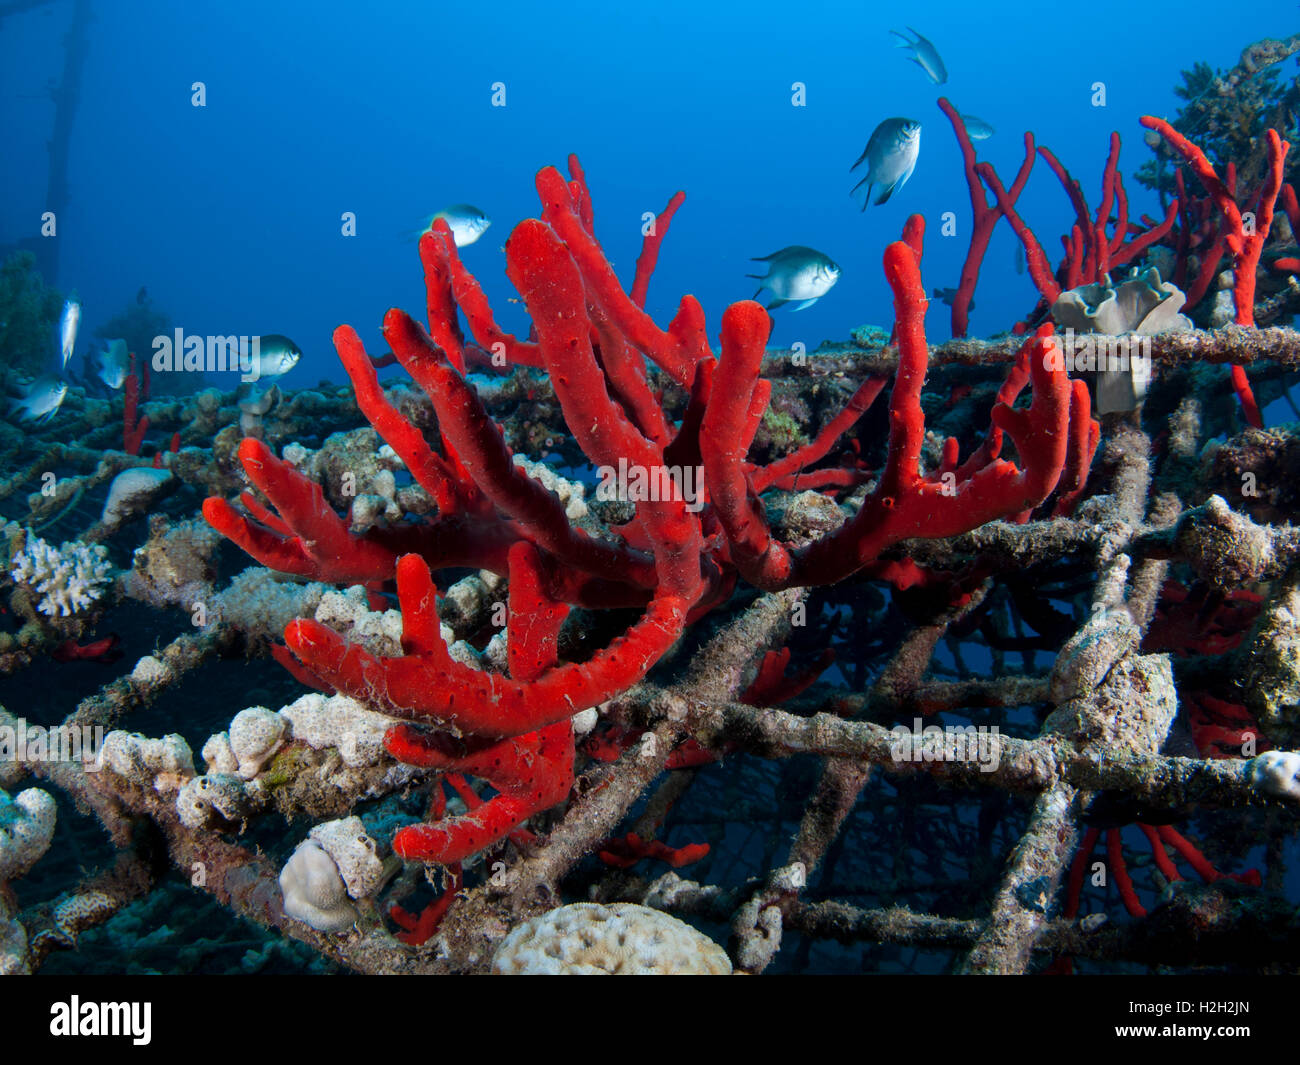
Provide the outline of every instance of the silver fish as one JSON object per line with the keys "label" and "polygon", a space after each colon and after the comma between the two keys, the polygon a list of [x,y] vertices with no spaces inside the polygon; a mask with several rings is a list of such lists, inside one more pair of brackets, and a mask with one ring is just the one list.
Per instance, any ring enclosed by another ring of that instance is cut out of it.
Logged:
{"label": "silver fish", "polygon": [[96,375],[109,389],[118,390],[122,388],[129,371],[129,359],[125,339],[106,340],[106,350],[96,353],[95,357],[97,365]]}
{"label": "silver fish", "polygon": [[69,299],[65,303],[59,325],[61,354],[61,368],[66,368],[73,352],[77,335],[81,313],[81,304],[75,300]]}
{"label": "silver fish", "polygon": [[960,116],[968,135],[973,142],[987,139],[995,133],[995,129],[990,124],[975,116],[964,114]]}
{"label": "silver fish", "polygon": [[68,389],[66,382],[56,375],[50,374],[41,377],[34,381],[22,398],[11,402],[10,415],[18,415],[21,421],[35,420],[43,422],[52,418],[59,408],[65,397]]}
{"label": "silver fish", "polygon": [[839,279],[840,267],[826,255],[814,249],[802,246],[790,246],[764,257],[757,257],[752,260],[768,263],[768,272],[764,275],[745,275],[763,282],[753,298],[757,298],[766,289],[773,297],[766,309],[771,310],[790,302],[799,301],[794,311],[806,309],[827,293]]}
{"label": "silver fish", "polygon": [[303,355],[300,349],[289,337],[279,334],[264,334],[259,337],[258,357],[254,372],[250,375],[253,380],[264,378],[275,378],[290,372]]}
{"label": "silver fish", "polygon": [[444,220],[450,228],[456,248],[463,247],[475,243],[491,225],[491,220],[484,211],[472,205],[466,204],[454,204],[432,215],[421,234],[431,231],[434,222],[440,219]]}
{"label": "silver fish", "polygon": [[934,45],[913,28],[906,27],[916,37],[914,42],[898,31],[889,31],[901,39],[897,47],[909,48],[913,54],[910,59],[919,65],[935,84],[944,84],[948,77],[946,68]]}
{"label": "silver fish", "polygon": [[853,165],[851,171],[856,169],[865,161],[867,165],[866,175],[850,193],[856,198],[861,190],[861,207],[865,211],[873,188],[878,186],[880,191],[874,202],[878,205],[885,203],[895,191],[904,185],[913,172],[919,155],[921,124],[913,119],[891,118],[880,123],[871,135],[863,153]]}

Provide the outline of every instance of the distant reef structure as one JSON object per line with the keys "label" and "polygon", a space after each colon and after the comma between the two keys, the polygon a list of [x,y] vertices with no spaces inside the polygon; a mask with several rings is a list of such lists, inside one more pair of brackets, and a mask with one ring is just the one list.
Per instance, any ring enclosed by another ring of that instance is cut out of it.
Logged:
{"label": "distant reef structure", "polygon": [[37,267],[35,254],[20,250],[10,254],[0,266],[0,375],[13,371],[27,375],[36,375],[48,369],[56,349],[56,330],[63,302],[62,294],[47,285]]}
{"label": "distant reef structure", "polygon": [[[1244,49],[1236,67],[1221,71],[1199,61],[1181,73],[1182,83],[1173,90],[1184,103],[1170,123],[1174,129],[1197,143],[1217,169],[1235,163],[1239,188],[1256,189],[1268,168],[1265,132],[1272,127],[1293,141],[1297,139],[1297,121],[1300,116],[1300,64],[1294,64],[1289,72],[1283,70],[1285,61],[1300,52],[1300,33],[1285,39],[1262,39]],[[1157,157],[1140,166],[1135,175],[1140,184],[1172,195],[1173,168],[1180,160],[1158,137],[1147,140]],[[1300,174],[1300,152],[1293,152],[1285,165],[1285,179],[1293,183]]]}

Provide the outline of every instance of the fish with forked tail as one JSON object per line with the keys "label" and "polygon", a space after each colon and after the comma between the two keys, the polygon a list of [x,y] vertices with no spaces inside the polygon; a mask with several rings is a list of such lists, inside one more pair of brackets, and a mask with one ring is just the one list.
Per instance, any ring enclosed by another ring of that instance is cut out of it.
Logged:
{"label": "fish with forked tail", "polygon": [[874,204],[883,205],[896,190],[902,187],[914,171],[919,154],[921,124],[914,120],[903,118],[890,118],[880,123],[872,133],[862,154],[850,169],[855,170],[866,161],[867,167],[866,174],[850,193],[856,198],[861,197],[861,208],[865,211],[874,187],[879,189]]}
{"label": "fish with forked tail", "polygon": [[839,279],[840,267],[822,252],[803,246],[790,246],[764,257],[755,257],[752,261],[766,262],[769,268],[766,275],[745,275],[763,282],[753,298],[757,298],[766,289],[774,297],[767,307],[769,311],[788,303],[798,301],[795,311],[808,308],[831,289]]}
{"label": "fish with forked tail", "polygon": [[906,29],[916,37],[914,41],[898,31],[890,30],[891,33],[900,38],[900,42],[895,46],[910,49],[912,53],[911,60],[921,67],[934,84],[944,84],[948,77],[946,68],[934,44],[910,27]]}
{"label": "fish with forked tail", "polygon": [[107,340],[105,349],[94,354],[95,374],[109,389],[120,390],[123,386],[129,371],[129,358],[125,339]]}
{"label": "fish with forked tail", "polygon": [[57,375],[49,374],[39,378],[31,384],[21,399],[11,401],[10,410],[11,416],[16,415],[20,421],[32,421],[43,422],[52,418],[58,410],[68,391],[68,384]]}

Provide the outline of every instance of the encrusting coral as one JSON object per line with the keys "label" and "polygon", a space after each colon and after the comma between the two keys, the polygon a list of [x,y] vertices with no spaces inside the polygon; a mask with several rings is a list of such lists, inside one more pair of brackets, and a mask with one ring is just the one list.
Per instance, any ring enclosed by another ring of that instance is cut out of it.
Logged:
{"label": "encrusting coral", "polygon": [[125,521],[146,511],[168,487],[175,487],[175,478],[169,470],[149,467],[136,467],[119,473],[111,483],[101,516],[101,525],[107,530],[114,530]]}
{"label": "encrusting coral", "polygon": [[492,972],[504,975],[729,975],[733,969],[730,960],[720,946],[686,923],[651,908],[630,903],[600,904],[574,903],[517,925],[503,941],[492,959]]}
{"label": "encrusting coral", "polygon": [[40,789],[29,788],[12,797],[0,790],[0,887],[26,873],[49,849],[56,821],[56,807],[52,795]]}
{"label": "encrusting coral", "polygon": [[57,814],[55,800],[47,791],[29,787],[12,798],[5,790],[0,790],[0,975],[30,973],[29,936],[26,928],[16,916],[17,910],[10,882],[24,876],[49,849],[53,836]]}

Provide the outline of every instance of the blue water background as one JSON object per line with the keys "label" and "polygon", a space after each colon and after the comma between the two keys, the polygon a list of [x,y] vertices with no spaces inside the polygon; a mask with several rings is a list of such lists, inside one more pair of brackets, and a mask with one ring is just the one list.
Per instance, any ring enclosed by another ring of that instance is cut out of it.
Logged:
{"label": "blue water background", "polygon": [[[286,386],[343,379],[329,335],[347,321],[378,351],[382,314],[391,304],[421,312],[424,288],[412,234],[438,208],[465,200],[486,209],[495,224],[465,255],[508,329],[527,329],[504,272],[503,243],[516,222],[539,213],[533,174],[577,151],[593,188],[598,236],[629,284],[645,212],[657,212],[679,187],[689,196],[666,242],[648,308],[665,323],[685,292],[702,300],[714,339],[724,305],[754,295],[750,259],[796,243],[821,249],[842,264],[843,278],[825,299],[802,313],[779,312],[774,342],[815,344],[893,318],[880,255],[913,211],[930,221],[923,275],[928,286],[955,286],[969,236],[969,200],[953,133],[934,101],[942,93],[998,129],[976,149],[1009,182],[1022,157],[1022,132],[1031,129],[1078,177],[1095,211],[1110,130],[1123,134],[1125,174],[1150,157],[1136,120],[1143,113],[1173,116],[1179,71],[1198,59],[1229,68],[1250,41],[1294,29],[1290,5],[1237,4],[1228,28],[1219,4],[998,5],[917,2],[904,11],[860,3],[612,4],[252,3],[96,3],[70,159],[71,204],[59,219],[60,285],[84,301],[84,336],[132,302],[141,285],[187,334],[287,333],[306,353]],[[5,145],[0,245],[36,235],[44,205],[52,108],[44,87],[59,76],[72,1],[5,19],[0,37],[0,141]],[[920,162],[909,184],[886,205],[857,210],[849,170],[876,124],[893,115],[923,122]],[[971,333],[987,336],[1010,327],[1037,299],[1031,280],[1013,271],[1015,237],[1003,223],[994,237],[977,293]],[[1040,159],[1022,201],[1025,214],[1054,260],[1073,217],[1061,186]],[[949,69],[949,83],[935,87],[888,33],[907,22],[935,41]],[[1129,179],[1134,214],[1157,213],[1154,196]],[[932,340],[948,338],[948,309],[936,303],[928,319]],[[958,216],[958,236],[940,237],[937,223],[945,210]],[[341,215],[356,213],[357,236],[343,237]],[[195,81],[206,85],[206,107],[190,104]],[[795,82],[806,85],[806,107],[791,106]],[[506,107],[492,107],[493,84],[505,84]],[[1095,82],[1106,84],[1106,107],[1092,106]]]}

